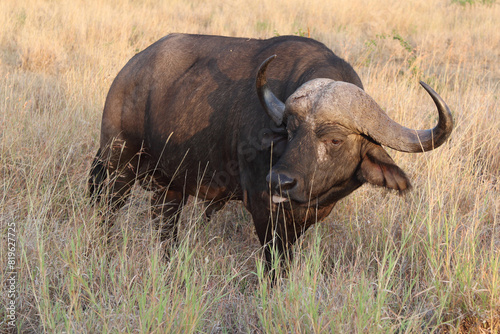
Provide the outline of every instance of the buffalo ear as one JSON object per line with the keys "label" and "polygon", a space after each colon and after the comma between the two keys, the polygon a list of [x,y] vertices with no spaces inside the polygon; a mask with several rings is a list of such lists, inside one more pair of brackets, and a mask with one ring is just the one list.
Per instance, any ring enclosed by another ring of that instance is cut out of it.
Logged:
{"label": "buffalo ear", "polygon": [[272,147],[273,156],[279,158],[284,152],[286,148],[288,140],[286,136],[272,132],[266,132],[262,135],[261,142],[261,150],[270,150]]}
{"label": "buffalo ear", "polygon": [[358,171],[358,179],[362,182],[367,182],[372,184],[390,189],[398,190],[400,194],[411,189],[411,183],[403,171],[399,168],[388,154],[381,146],[371,142],[367,142],[363,145],[362,152],[362,159],[360,167]]}

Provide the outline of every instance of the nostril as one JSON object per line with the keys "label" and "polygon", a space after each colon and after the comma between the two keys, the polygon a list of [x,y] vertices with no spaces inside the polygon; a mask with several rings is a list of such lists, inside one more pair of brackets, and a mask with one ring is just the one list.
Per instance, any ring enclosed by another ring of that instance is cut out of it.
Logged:
{"label": "nostril", "polygon": [[295,187],[296,183],[297,183],[295,179],[292,179],[287,177],[287,179],[280,179],[280,183],[276,189],[287,190],[289,190]]}
{"label": "nostril", "polygon": [[275,190],[277,192],[290,190],[290,189],[294,188],[297,183],[296,179],[290,177],[284,174],[272,173],[270,173],[266,178],[267,182],[271,183],[271,188]]}

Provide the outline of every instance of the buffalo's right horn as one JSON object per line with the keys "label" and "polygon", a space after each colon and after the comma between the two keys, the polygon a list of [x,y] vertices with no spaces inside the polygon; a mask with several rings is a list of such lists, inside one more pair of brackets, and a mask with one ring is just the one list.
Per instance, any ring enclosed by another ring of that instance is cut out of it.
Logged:
{"label": "buffalo's right horn", "polygon": [[256,81],[256,87],[258,96],[261,103],[263,107],[269,116],[274,122],[278,126],[282,125],[285,108],[285,104],[272,93],[267,84],[266,71],[268,66],[270,62],[276,58],[276,55],[272,55],[272,56],[268,58],[260,65],[257,76]]}

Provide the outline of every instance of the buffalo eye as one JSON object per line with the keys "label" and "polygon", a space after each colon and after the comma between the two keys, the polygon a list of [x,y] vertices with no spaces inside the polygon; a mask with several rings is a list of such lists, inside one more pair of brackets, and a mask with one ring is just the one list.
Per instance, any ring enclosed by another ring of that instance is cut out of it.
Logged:
{"label": "buffalo eye", "polygon": [[340,146],[343,142],[342,140],[336,139],[332,139],[331,142],[334,146]]}
{"label": "buffalo eye", "polygon": [[328,146],[334,149],[338,148],[342,145],[344,141],[340,139],[326,139],[328,140],[323,140],[323,143]]}

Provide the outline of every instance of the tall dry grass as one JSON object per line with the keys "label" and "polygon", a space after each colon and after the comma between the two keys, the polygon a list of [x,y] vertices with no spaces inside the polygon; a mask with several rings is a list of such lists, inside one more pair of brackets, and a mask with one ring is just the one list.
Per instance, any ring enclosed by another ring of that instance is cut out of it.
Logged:
{"label": "tall dry grass", "polygon": [[[15,223],[17,239],[17,327],[11,330],[5,322],[0,323],[0,332],[44,333],[101,333],[113,332],[168,333],[203,332],[217,333],[362,332],[498,332],[500,328],[500,127],[499,101],[500,5],[478,2],[465,5],[450,0],[434,1],[355,0],[323,1],[198,1],[79,1],[5,0],[0,2],[0,230],[7,236],[9,224]],[[435,151],[417,155],[390,152],[411,178],[415,189],[403,198],[367,185],[339,203],[333,213],[298,242],[290,271],[272,288],[263,276],[258,243],[249,214],[237,203],[232,203],[207,224],[193,201],[183,211],[182,242],[169,261],[161,259],[161,250],[148,221],[147,193],[136,190],[130,204],[121,210],[114,243],[104,244],[97,209],[87,205],[86,182],[89,165],[97,148],[102,105],[113,78],[130,57],[170,31],[264,38],[280,34],[307,34],[307,30],[355,67],[369,92],[393,118],[412,128],[427,128],[437,120],[433,103],[418,85],[419,78],[431,84],[450,105],[457,123],[449,143]],[[9,273],[7,237],[0,244],[0,280],[4,283]],[[0,321],[5,320],[9,298],[5,289],[1,292]]]}

